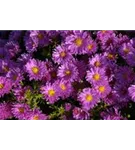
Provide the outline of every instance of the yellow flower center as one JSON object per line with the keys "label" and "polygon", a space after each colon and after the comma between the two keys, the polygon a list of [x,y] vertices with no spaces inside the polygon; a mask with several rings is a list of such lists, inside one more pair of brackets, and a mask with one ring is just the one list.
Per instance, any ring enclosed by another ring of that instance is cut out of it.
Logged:
{"label": "yellow flower center", "polygon": [[99,86],[98,90],[102,93],[105,91],[105,86]]}
{"label": "yellow flower center", "polygon": [[106,30],[102,30],[102,32],[103,34],[107,32]]}
{"label": "yellow flower center", "polygon": [[17,79],[17,75],[14,75],[13,78],[13,80],[16,80]]}
{"label": "yellow flower center", "polygon": [[109,54],[106,56],[110,59],[114,59],[114,55],[113,54]]}
{"label": "yellow flower center", "polygon": [[100,79],[100,74],[97,73],[93,75],[93,79],[97,81]]}
{"label": "yellow flower center", "polygon": [[88,50],[92,50],[93,46],[93,44],[89,44],[88,46]]}
{"label": "yellow flower center", "polygon": [[6,73],[7,72],[9,71],[9,67],[8,66],[4,66],[3,69]]}
{"label": "yellow flower center", "polygon": [[66,88],[65,84],[60,84],[60,88],[63,90],[66,90]]}
{"label": "yellow flower center", "polygon": [[37,115],[36,114],[33,118],[33,120],[39,120],[39,116]]}
{"label": "yellow flower center", "polygon": [[21,107],[19,108],[18,109],[20,113],[24,113],[24,108]]}
{"label": "yellow flower center", "polygon": [[55,95],[55,91],[52,89],[48,91],[48,95],[51,97]]}
{"label": "yellow flower center", "polygon": [[90,100],[91,102],[93,98],[91,94],[87,94],[86,97],[86,101],[90,102]]}
{"label": "yellow flower center", "polygon": [[44,35],[40,33],[39,32],[38,37],[41,41],[44,37]]}
{"label": "yellow flower center", "polygon": [[60,53],[61,58],[62,57],[65,57],[66,55],[66,53],[64,51]]}
{"label": "yellow flower center", "polygon": [[81,46],[83,42],[81,38],[77,38],[75,41],[75,43],[79,48]]}
{"label": "yellow flower center", "polygon": [[57,76],[56,72],[54,71],[52,72],[51,73],[51,77],[54,78]]}
{"label": "yellow flower center", "polygon": [[34,74],[38,74],[39,70],[39,68],[37,67],[33,67],[32,70]]}
{"label": "yellow flower center", "polygon": [[4,88],[4,84],[0,83],[0,89],[3,89]]}
{"label": "yellow flower center", "polygon": [[97,61],[93,64],[97,67],[98,67],[102,64],[98,61]]}
{"label": "yellow flower center", "polygon": [[128,54],[130,51],[130,49],[126,48],[123,50],[125,54]]}
{"label": "yellow flower center", "polygon": [[66,76],[67,75],[70,75],[72,73],[70,72],[72,71],[69,70],[65,71]]}

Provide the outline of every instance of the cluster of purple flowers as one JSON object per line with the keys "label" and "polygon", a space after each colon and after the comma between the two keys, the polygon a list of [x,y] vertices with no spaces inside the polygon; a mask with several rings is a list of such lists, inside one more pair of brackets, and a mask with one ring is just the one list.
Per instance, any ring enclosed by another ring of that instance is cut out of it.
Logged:
{"label": "cluster of purple flowers", "polygon": [[133,109],[135,98],[135,38],[130,36],[127,31],[86,31],[64,30],[62,31],[58,30],[54,31],[50,30],[45,31],[35,30],[29,31],[0,31],[0,119],[38,120],[55,119],[68,119],[87,120],[92,119],[115,120],[129,119],[132,114],[128,114],[125,110]]}

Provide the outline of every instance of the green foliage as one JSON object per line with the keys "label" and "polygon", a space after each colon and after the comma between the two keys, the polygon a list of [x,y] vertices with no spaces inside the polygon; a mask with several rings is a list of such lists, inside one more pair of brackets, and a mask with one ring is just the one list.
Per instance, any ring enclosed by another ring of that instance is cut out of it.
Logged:
{"label": "green foliage", "polygon": [[38,104],[42,101],[43,101],[43,95],[39,93],[35,92],[30,91],[32,90],[27,90],[25,94],[25,98],[27,101],[27,103],[32,109],[37,108],[38,108]]}

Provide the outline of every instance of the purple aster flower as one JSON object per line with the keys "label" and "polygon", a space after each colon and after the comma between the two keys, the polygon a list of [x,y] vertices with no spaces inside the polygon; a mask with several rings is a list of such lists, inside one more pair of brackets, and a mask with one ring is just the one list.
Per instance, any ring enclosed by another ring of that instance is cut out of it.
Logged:
{"label": "purple aster flower", "polygon": [[53,83],[55,84],[47,83],[46,84],[46,85],[41,87],[41,92],[43,95],[45,99],[45,100],[49,101],[50,104],[54,104],[55,102],[59,100],[59,94],[57,86],[57,84]]}
{"label": "purple aster flower", "polygon": [[85,110],[82,109],[78,107],[75,107],[73,110],[73,118],[77,120],[86,120],[90,119],[90,117],[89,113]]}
{"label": "purple aster flower", "polygon": [[49,38],[55,38],[59,35],[59,31],[55,30],[46,30],[46,32]]}
{"label": "purple aster flower", "polygon": [[126,85],[125,85],[117,83],[114,85],[114,90],[118,96],[118,102],[128,102],[130,98],[128,91],[128,87],[130,86]]}
{"label": "purple aster flower", "polygon": [[10,119],[13,115],[12,116],[11,108],[11,104],[6,102],[2,102],[4,103],[0,103],[0,120]]}
{"label": "purple aster flower", "polygon": [[27,31],[25,36],[24,39],[26,49],[29,53],[33,53],[33,52],[37,51],[38,43],[38,39],[36,38],[32,39],[30,36],[30,31]]}
{"label": "purple aster flower", "polygon": [[26,70],[26,72],[28,72],[30,80],[34,79],[35,80],[41,80],[45,75],[47,71],[45,65],[45,63],[39,60],[34,59],[30,59],[25,66]]}
{"label": "purple aster flower", "polygon": [[135,38],[132,38],[130,41],[130,42],[135,49]]}
{"label": "purple aster flower", "polygon": [[103,100],[106,104],[111,105],[119,104],[118,103],[118,101],[119,97],[117,93],[115,92],[117,91],[112,91],[108,94],[110,95],[106,95],[108,96],[103,99]]}
{"label": "purple aster flower", "polygon": [[73,106],[69,103],[65,103],[64,107],[65,109],[65,111],[70,111],[72,107]]}
{"label": "purple aster flower", "polygon": [[9,54],[4,48],[0,48],[0,59],[9,59]]}
{"label": "purple aster flower", "polygon": [[0,39],[0,48],[3,48],[7,42],[8,41],[4,39]]}
{"label": "purple aster flower", "polygon": [[113,34],[115,32],[112,30],[101,30],[103,31],[98,31],[97,33],[97,37],[100,41],[101,40],[106,36]]}
{"label": "purple aster flower", "polygon": [[135,51],[130,53],[126,56],[126,58],[125,59],[128,65],[132,67],[135,67]]}
{"label": "purple aster flower", "polygon": [[105,98],[108,94],[109,96],[110,91],[111,93],[111,88],[107,81],[102,81],[104,82],[100,82],[97,86],[96,84],[95,88],[100,98]]}
{"label": "purple aster flower", "polygon": [[135,102],[135,85],[131,85],[128,89],[129,95],[131,97],[134,102]]}
{"label": "purple aster flower", "polygon": [[38,109],[34,109],[34,110],[29,112],[26,117],[28,121],[29,120],[46,120],[47,118],[48,117],[44,114]]}
{"label": "purple aster flower", "polygon": [[29,35],[32,39],[34,41],[38,41],[38,46],[41,47],[47,46],[49,43],[49,39],[47,35],[46,31],[34,30],[32,31],[30,31],[30,35]]}
{"label": "purple aster flower", "polygon": [[69,97],[73,91],[73,89],[72,84],[68,81],[61,79],[63,80],[60,80],[56,81],[57,87],[59,92],[59,96],[63,98],[64,99]]}
{"label": "purple aster flower", "polygon": [[5,50],[9,53],[11,58],[15,57],[21,50],[20,49],[18,42],[10,41],[11,42],[6,42],[8,43],[4,46]]}
{"label": "purple aster flower", "polygon": [[25,65],[28,61],[28,60],[32,59],[32,55],[28,53],[24,53],[20,55],[20,58],[19,56],[17,60],[22,66]]}
{"label": "purple aster flower", "polygon": [[109,35],[103,37],[101,40],[101,46],[104,51],[115,51],[117,49],[118,45],[118,38],[115,33],[111,34],[107,34]]}
{"label": "purple aster flower", "polygon": [[123,67],[118,67],[120,68],[116,69],[115,73],[115,77],[117,82],[123,85],[132,83],[133,82],[135,78],[135,74],[132,69],[133,68],[129,68],[128,66],[121,66]]}
{"label": "purple aster flower", "polygon": [[62,65],[58,68],[58,72],[57,76],[65,80],[68,80],[72,82],[76,80],[77,80],[78,76],[78,71],[76,66],[71,62],[72,63],[68,62],[68,64],[66,61],[66,63]]}
{"label": "purple aster flower", "polygon": [[27,121],[26,117],[27,119],[27,115],[30,111],[30,109],[29,105],[28,105],[24,103],[16,103],[14,104],[13,104],[12,108],[12,112],[15,117],[20,120],[25,120],[26,119]]}
{"label": "purple aster flower", "polygon": [[105,57],[106,61],[107,64],[108,62],[107,66],[112,66],[112,63],[116,62],[114,63],[116,63],[117,58],[118,54],[114,52],[104,52],[103,55]]}
{"label": "purple aster flower", "polygon": [[103,56],[100,54],[96,54],[91,58],[89,59],[89,63],[90,69],[92,67],[96,68],[94,67],[101,68],[105,68],[106,64],[106,60],[105,56]]}
{"label": "purple aster flower", "polygon": [[55,63],[62,64],[66,62],[67,60],[67,62],[73,59],[73,57],[70,52],[68,48],[67,50],[67,47],[64,45],[61,45],[57,46],[55,50],[52,55],[53,55],[53,59]]}
{"label": "purple aster flower", "polygon": [[130,40],[128,36],[126,35],[119,34],[118,36],[119,40],[118,38],[118,43],[120,46],[124,43],[128,43]]}
{"label": "purple aster flower", "polygon": [[18,86],[16,85],[20,84],[20,82],[24,79],[23,76],[22,72],[21,72],[20,68],[14,68],[8,72],[6,76],[8,78],[13,82],[13,86]]}
{"label": "purple aster flower", "polygon": [[83,54],[83,50],[86,44],[85,45],[86,41],[86,38],[87,40],[88,36],[87,32],[79,31],[74,31],[74,34],[71,35],[66,37],[65,42],[68,46],[68,48],[69,48],[71,53],[74,54]]}
{"label": "purple aster flower", "polygon": [[84,49],[83,50],[83,54],[92,54],[96,52],[97,50],[97,46],[96,42],[90,39],[89,38],[86,42],[86,45]]}
{"label": "purple aster flower", "polygon": [[78,73],[78,80],[80,80],[84,78],[86,74],[87,67],[88,67],[86,63],[85,62],[80,60],[81,61],[75,60],[77,61],[74,61],[75,66],[77,67]]}
{"label": "purple aster flower", "polygon": [[22,32],[24,32],[19,30],[17,31],[16,29],[15,31],[11,31],[9,36],[9,40],[13,41],[17,41],[20,40],[20,39],[22,35]]}
{"label": "purple aster flower", "polygon": [[83,108],[87,110],[89,110],[89,109],[94,107],[97,103],[99,100],[98,96],[97,98],[97,93],[94,89],[88,88],[87,88],[83,89],[83,90],[80,94],[79,92],[78,99],[81,103]]}
{"label": "purple aster flower", "polygon": [[122,57],[124,58],[128,57],[126,56],[133,52],[135,51],[135,50],[132,45],[131,43],[123,43],[121,47],[119,48],[119,52]]}
{"label": "purple aster flower", "polygon": [[5,77],[0,77],[0,97],[4,96],[4,95],[9,93],[12,87],[12,83],[11,80],[10,80]]}
{"label": "purple aster flower", "polygon": [[117,110],[119,109],[113,108],[109,109],[105,110],[107,111],[101,113],[101,117],[105,120],[125,120],[125,118],[121,116],[120,112]]}
{"label": "purple aster flower", "polygon": [[89,72],[88,70],[87,73],[86,80],[94,85],[97,84],[102,81],[107,80],[107,78],[105,74],[105,70],[103,69],[95,68],[91,68]]}
{"label": "purple aster flower", "polygon": [[25,95],[28,90],[30,90],[32,89],[28,86],[23,87],[19,85],[20,86],[15,87],[12,89],[13,93],[16,98],[17,101],[24,101],[25,99]]}

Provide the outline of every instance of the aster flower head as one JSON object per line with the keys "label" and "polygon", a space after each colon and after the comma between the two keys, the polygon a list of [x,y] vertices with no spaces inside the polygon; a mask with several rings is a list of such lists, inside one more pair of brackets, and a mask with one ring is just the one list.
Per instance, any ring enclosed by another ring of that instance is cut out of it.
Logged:
{"label": "aster flower head", "polygon": [[93,89],[89,88],[87,88],[83,89],[83,90],[80,94],[79,92],[78,99],[81,103],[83,108],[87,110],[88,110],[92,108],[98,103],[99,99],[97,96],[97,92]]}
{"label": "aster flower head", "polygon": [[0,59],[9,59],[9,55],[10,56],[8,52],[3,48],[0,48]]}
{"label": "aster flower head", "polygon": [[11,31],[9,36],[9,40],[13,41],[17,41],[20,40],[20,39],[22,35],[23,31],[17,30],[13,31]]}
{"label": "aster flower head", "polygon": [[74,61],[73,62],[76,67],[77,67],[78,73],[78,81],[84,78],[86,74],[87,67],[88,67],[87,63],[86,63],[82,60],[78,61],[80,60],[76,60]]}
{"label": "aster flower head", "polygon": [[12,87],[12,81],[11,80],[6,78],[7,77],[0,77],[0,97],[4,96],[4,95],[9,93]]}
{"label": "aster flower head", "polygon": [[90,117],[89,113],[85,110],[82,109],[78,107],[75,107],[72,112],[73,112],[73,118],[77,120],[86,120],[90,119]]}
{"label": "aster flower head", "polygon": [[36,30],[32,30],[34,31],[30,31],[30,36],[29,34],[30,38],[34,41],[37,41],[39,47],[43,47],[48,45],[49,43],[49,39],[46,32],[44,31]]}
{"label": "aster flower head", "polygon": [[69,103],[65,103],[64,107],[65,109],[65,111],[70,111],[72,107],[73,106]]}
{"label": "aster flower head", "polygon": [[43,95],[45,100],[49,102],[50,104],[54,104],[55,102],[59,100],[59,94],[57,86],[57,84],[53,83],[55,84],[47,83],[46,84],[46,85],[41,87],[41,92]]}
{"label": "aster flower head", "polygon": [[21,50],[20,49],[18,42],[11,41],[7,43],[6,44],[4,47],[5,49],[9,54],[11,58],[15,57]]}
{"label": "aster flower head", "polygon": [[97,93],[100,98],[104,98],[110,94],[111,90],[111,88],[108,82],[107,81],[103,81],[101,82],[94,87],[96,89]]}
{"label": "aster flower head", "polygon": [[14,68],[8,72],[6,76],[8,78],[11,80],[12,80],[13,84],[13,86],[17,86],[19,83],[20,85],[20,83],[23,79],[23,75],[20,69],[21,68]]}
{"label": "aster flower head", "polygon": [[30,109],[29,105],[28,105],[25,103],[17,103],[13,104],[12,108],[12,112],[15,117],[20,120],[24,120],[27,119],[27,115],[30,111]]}
{"label": "aster flower head", "polygon": [[83,54],[83,50],[85,46],[86,38],[87,40],[88,36],[87,32],[79,31],[74,31],[72,35],[66,37],[65,42],[68,46],[68,48],[72,51],[69,51],[73,54]]}
{"label": "aster flower head", "polygon": [[123,43],[128,43],[130,40],[128,36],[126,35],[119,34],[118,37],[118,43],[120,47]]}
{"label": "aster flower head", "polygon": [[112,109],[107,109],[106,111],[101,113],[101,117],[105,120],[124,120],[124,116],[123,118],[117,108],[110,108]]}
{"label": "aster flower head", "polygon": [[25,36],[24,39],[26,49],[29,53],[33,53],[33,52],[37,51],[38,43],[38,39],[36,38],[31,38],[30,35],[30,31],[27,31]]}
{"label": "aster flower head", "polygon": [[129,95],[129,96],[133,99],[131,100],[135,102],[135,85],[131,85],[128,89]]}
{"label": "aster flower head", "polygon": [[128,91],[128,89],[129,85],[126,85],[125,83],[125,85],[117,83],[116,83],[113,88],[114,88],[114,90],[118,96],[118,101],[119,103],[124,102],[129,102],[130,98]]}
{"label": "aster flower head", "polygon": [[83,50],[83,54],[89,54],[90,55],[96,52],[97,50],[97,46],[96,42],[90,39],[89,38],[86,42],[85,48]]}
{"label": "aster flower head", "polygon": [[100,82],[104,80],[107,80],[107,76],[105,74],[105,70],[103,69],[95,68],[91,68],[89,72],[88,70],[87,73],[86,80],[94,85],[99,83]]}
{"label": "aster flower head", "polygon": [[118,67],[115,72],[115,77],[117,82],[123,85],[129,84],[133,82],[135,79],[135,74],[132,69],[133,68],[129,68],[128,66],[121,66],[123,67]]}
{"label": "aster flower head", "polygon": [[7,42],[8,41],[4,39],[0,39],[0,48],[4,48],[4,47]]}
{"label": "aster flower head", "polygon": [[104,56],[100,54],[96,54],[91,58],[89,60],[89,65],[90,69],[92,67],[96,68],[94,67],[99,68],[105,68],[106,66],[106,60],[105,56]]}
{"label": "aster flower head", "polygon": [[24,53],[19,56],[21,57],[18,57],[17,62],[21,64],[22,66],[26,64],[28,61],[28,60],[32,59],[32,55],[28,53]]}
{"label": "aster flower head", "polygon": [[26,115],[27,120],[46,120],[47,118],[48,117],[39,110],[40,109],[35,109],[31,111],[27,114],[27,117]]}
{"label": "aster flower head", "polygon": [[35,80],[41,80],[45,75],[47,71],[45,67],[45,66],[44,62],[43,62],[39,60],[34,59],[30,59],[25,66],[26,70],[27,74],[28,73],[30,80],[34,79]]}
{"label": "aster flower head", "polygon": [[125,59],[128,65],[132,67],[135,67],[135,51],[130,53],[126,56],[126,58]]}
{"label": "aster flower head", "polygon": [[100,42],[102,50],[107,51],[116,51],[116,50],[118,46],[118,38],[115,33],[111,34],[107,34],[109,35],[103,37]]}
{"label": "aster flower head", "polygon": [[10,119],[13,115],[12,116],[11,108],[11,104],[6,102],[2,102],[1,104],[0,102],[0,120]]}
{"label": "aster flower head", "polygon": [[108,96],[103,99],[102,100],[108,105],[114,105],[118,104],[119,97],[117,93],[115,93],[117,92],[113,90],[108,94],[110,95],[106,95]]}
{"label": "aster flower head", "polygon": [[19,85],[17,86],[12,89],[13,93],[16,98],[17,101],[25,101],[25,95],[29,89],[30,91],[31,89],[31,87],[29,86],[21,87],[23,86]]}
{"label": "aster flower head", "polygon": [[61,80],[56,81],[57,87],[59,92],[59,96],[63,98],[63,99],[67,98],[72,94],[73,90],[73,88],[71,82],[61,79]]}
{"label": "aster flower head", "polygon": [[106,36],[110,35],[114,33],[114,31],[110,30],[100,30],[102,31],[98,31],[97,33],[97,37],[100,41],[101,40]]}
{"label": "aster flower head", "polygon": [[70,64],[70,62],[66,63],[68,62],[65,63],[58,68],[58,72],[57,76],[62,79],[71,81],[72,82],[76,80],[77,80],[78,76],[78,70],[76,66],[71,62]]}
{"label": "aster flower head", "polygon": [[129,43],[123,43],[121,47],[119,48],[119,52],[122,57],[125,58],[130,54],[134,52],[135,50],[132,45],[132,44],[128,42]]}
{"label": "aster flower head", "polygon": [[55,63],[62,64],[66,62],[67,61],[69,61],[73,59],[73,57],[69,51],[69,49],[65,46],[67,45],[59,45],[59,47],[58,45],[53,53],[53,56],[52,56]]}

